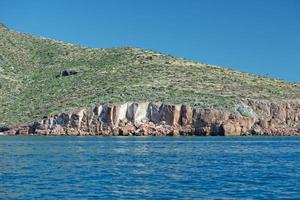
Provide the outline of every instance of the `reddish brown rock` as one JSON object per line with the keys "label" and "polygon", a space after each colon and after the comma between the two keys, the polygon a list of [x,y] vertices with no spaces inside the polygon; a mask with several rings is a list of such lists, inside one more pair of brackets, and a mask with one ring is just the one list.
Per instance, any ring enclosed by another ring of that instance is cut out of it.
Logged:
{"label": "reddish brown rock", "polygon": [[224,132],[225,137],[226,136],[237,136],[241,135],[242,131],[242,129],[239,123],[237,122],[233,122],[229,121],[222,124],[222,128]]}
{"label": "reddish brown rock", "polygon": [[193,120],[193,110],[191,106],[183,105],[181,106],[180,121],[180,125],[184,126],[191,125]]}
{"label": "reddish brown rock", "polygon": [[165,121],[167,125],[175,125],[179,123],[180,116],[180,112],[181,106],[179,105],[169,105],[163,104],[161,109],[162,117],[162,121]]}
{"label": "reddish brown rock", "polygon": [[256,135],[299,135],[300,130],[299,126],[300,112],[300,102],[295,101],[281,102],[271,102],[246,99],[242,104],[243,108],[251,114],[248,116],[244,116],[238,111],[230,113],[212,109],[196,109],[186,105],[174,105],[158,103],[139,103],[109,104],[97,105],[93,108],[87,109],[81,109],[77,111],[69,113],[62,113],[57,115],[46,117],[39,122],[23,126],[11,127],[3,132],[7,135],[26,135],[30,134],[43,135],[93,135],[116,136],[120,135],[125,136],[135,135],[142,136],[159,136],[168,135],[172,136],[185,135],[247,135],[251,134]]}

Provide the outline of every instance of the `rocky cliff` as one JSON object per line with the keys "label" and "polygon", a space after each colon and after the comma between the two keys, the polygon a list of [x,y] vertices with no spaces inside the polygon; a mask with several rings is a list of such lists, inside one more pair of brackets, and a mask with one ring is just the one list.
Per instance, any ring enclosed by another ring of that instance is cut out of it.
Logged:
{"label": "rocky cliff", "polygon": [[[60,41],[14,31],[0,23],[0,133],[22,134],[137,134],[171,135],[183,134],[200,135],[257,134],[266,133],[270,134],[285,133],[290,131],[294,133],[298,125],[298,108],[300,97],[300,84],[237,71],[219,66],[196,62],[150,50],[126,47],[118,48],[88,48]],[[168,102],[168,104],[144,103],[136,103],[116,104],[119,102]],[[103,104],[90,109],[96,102],[102,103],[111,102],[112,104]],[[70,110],[84,108],[77,112],[71,113],[62,113]],[[25,125],[35,121],[39,123]],[[44,120],[40,121],[44,116],[48,116]],[[52,113],[61,113],[54,116]],[[183,103],[187,105],[177,105]]]}
{"label": "rocky cliff", "polygon": [[107,104],[97,105],[93,108],[89,109],[81,109],[75,112],[69,113],[62,113],[57,115],[46,117],[39,122],[27,125],[16,127],[11,127],[4,131],[4,134],[11,135],[80,135],[129,136],[133,135],[140,136],[150,136],[204,135],[230,136],[237,135],[300,135],[299,121],[300,117],[300,101],[288,101],[276,102],[251,100],[247,99],[242,101],[237,107],[235,112],[230,113],[222,111],[210,109],[196,109],[186,105],[172,105],[160,103],[139,103]]}

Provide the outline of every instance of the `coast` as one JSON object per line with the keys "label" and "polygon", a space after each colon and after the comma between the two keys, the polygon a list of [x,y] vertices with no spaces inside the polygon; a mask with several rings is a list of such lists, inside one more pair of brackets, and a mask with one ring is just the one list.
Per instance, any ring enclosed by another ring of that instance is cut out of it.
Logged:
{"label": "coast", "polygon": [[175,105],[162,103],[136,102],[132,102],[120,104],[100,104],[90,108],[84,108],[68,113],[62,113],[45,117],[41,121],[19,126],[9,127],[1,132],[5,135],[72,135],[91,135],[114,136],[232,136],[255,135],[285,136],[300,135],[299,118],[300,120],[300,102],[296,100],[279,102],[263,101],[248,99],[243,99],[237,107],[235,112],[229,112],[212,109],[208,109],[194,108],[190,106],[181,104]]}

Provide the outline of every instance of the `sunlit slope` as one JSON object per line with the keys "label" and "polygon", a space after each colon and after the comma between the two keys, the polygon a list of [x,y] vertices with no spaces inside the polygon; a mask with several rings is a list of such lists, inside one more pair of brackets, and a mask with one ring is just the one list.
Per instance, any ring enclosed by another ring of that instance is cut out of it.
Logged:
{"label": "sunlit slope", "polygon": [[[298,99],[300,95],[300,84],[290,83],[243,73],[224,68],[202,64],[154,52],[136,48],[122,48],[100,49],[85,48],[62,42],[15,32],[4,27],[0,28],[0,125],[9,125],[30,122],[52,113],[71,110],[101,102],[147,101],[173,103],[184,103],[203,108],[213,108],[225,110],[233,110],[239,98],[270,99],[274,100],[291,99]],[[71,76],[61,76],[63,70],[72,70],[79,73]]]}

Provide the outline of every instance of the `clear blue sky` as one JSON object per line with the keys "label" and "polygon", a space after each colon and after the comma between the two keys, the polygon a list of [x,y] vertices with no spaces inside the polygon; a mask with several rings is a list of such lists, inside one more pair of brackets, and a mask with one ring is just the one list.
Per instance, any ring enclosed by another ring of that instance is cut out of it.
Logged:
{"label": "clear blue sky", "polygon": [[116,47],[125,46],[140,47],[174,55],[206,63],[229,67],[239,70],[293,81],[300,82],[300,0],[158,0],[83,0],[79,1],[53,0],[0,0],[0,21],[15,30],[34,34],[91,47]]}

